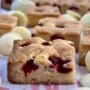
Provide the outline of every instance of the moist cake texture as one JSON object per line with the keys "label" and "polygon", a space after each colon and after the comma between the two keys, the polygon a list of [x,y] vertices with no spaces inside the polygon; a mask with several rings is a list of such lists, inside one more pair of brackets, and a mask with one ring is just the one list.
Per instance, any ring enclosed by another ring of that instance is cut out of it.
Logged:
{"label": "moist cake texture", "polygon": [[76,72],[75,55],[75,51],[74,44],[70,41],[65,40],[57,39],[51,42],[41,39],[43,38],[38,37],[34,37],[30,39],[27,39],[19,41],[15,41],[14,49],[13,50],[9,58],[8,65],[8,78],[11,83],[28,84],[71,84],[75,82],[76,80]]}

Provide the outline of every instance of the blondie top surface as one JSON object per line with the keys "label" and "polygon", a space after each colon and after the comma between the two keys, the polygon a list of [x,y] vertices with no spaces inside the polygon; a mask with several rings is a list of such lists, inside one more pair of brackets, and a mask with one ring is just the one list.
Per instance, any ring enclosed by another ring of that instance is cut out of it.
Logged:
{"label": "blondie top surface", "polygon": [[0,28],[11,28],[17,25],[17,18],[13,16],[2,14],[0,14]]}
{"label": "blondie top surface", "polygon": [[38,6],[40,7],[36,7],[36,8],[29,11],[28,9],[27,15],[33,15],[31,14],[38,15],[50,15],[51,14],[60,15],[59,9],[57,7],[47,6]]}

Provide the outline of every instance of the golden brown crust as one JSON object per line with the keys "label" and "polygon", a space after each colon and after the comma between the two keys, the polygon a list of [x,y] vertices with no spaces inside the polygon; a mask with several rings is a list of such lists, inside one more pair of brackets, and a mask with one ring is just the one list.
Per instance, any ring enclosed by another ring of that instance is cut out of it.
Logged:
{"label": "golden brown crust", "polygon": [[73,10],[80,13],[82,15],[86,13],[90,8],[89,5],[90,7],[89,2],[89,0],[59,0],[59,1],[61,8],[60,9],[62,13],[65,13],[68,9]]}
{"label": "golden brown crust", "polygon": [[77,24],[79,27],[80,23],[79,21],[74,21],[67,18],[67,20],[64,16],[63,18],[63,15],[60,15],[60,16],[56,18],[52,17],[46,17],[40,20],[39,20],[38,24],[44,25],[48,23],[56,24],[54,25],[56,26],[60,26],[60,25],[62,26],[65,25],[63,26],[67,25],[71,25],[69,24],[73,25]]}
{"label": "golden brown crust", "polygon": [[[55,84],[64,83],[62,84],[67,83],[67,84],[71,83],[74,83],[75,81],[75,71],[76,73],[75,69],[76,65],[75,67],[75,50],[74,46],[70,45],[72,44],[72,42],[59,39],[57,40],[51,41],[53,42],[46,41],[42,39],[41,40],[41,42],[37,43],[39,42],[35,41],[40,39],[39,37],[34,37],[31,39],[29,39],[18,41],[15,42],[14,48],[9,58],[8,65],[8,78],[10,82],[17,83],[29,83],[33,84],[34,82],[34,84],[39,83],[40,85],[40,83],[44,84],[46,83]],[[69,60],[68,63],[65,63],[63,66],[63,67],[68,69],[71,68],[72,70],[68,73],[61,73],[54,71],[52,71],[54,70],[49,68],[49,65],[52,65],[52,62],[48,59],[51,57],[53,56],[55,57],[59,57],[63,60],[64,60],[63,62],[67,62],[67,60]],[[34,64],[38,65],[39,68],[34,72],[34,70],[32,73],[28,73],[25,77],[24,71],[21,68],[29,61],[31,60],[33,59]],[[65,76],[65,79],[59,78],[62,77]],[[69,78],[68,75],[71,76],[69,80],[68,78]],[[42,77],[46,77],[44,79],[40,78]],[[36,42],[32,42],[32,40],[34,41]],[[44,66],[46,67],[48,68],[44,68]],[[43,70],[45,69],[46,71]],[[18,78],[19,77],[21,78]]]}
{"label": "golden brown crust", "polygon": [[88,2],[88,0],[58,0],[60,1],[60,5],[68,5],[69,7],[74,6],[75,7],[79,7],[85,5],[83,6],[87,6]]}
{"label": "golden brown crust", "polygon": [[16,26],[17,24],[17,18],[13,16],[2,14],[0,14],[0,28],[3,29],[10,29]]}
{"label": "golden brown crust", "polygon": [[64,39],[69,40],[75,43],[76,50],[78,51],[79,47],[80,32],[82,31],[81,24],[77,21],[71,21],[64,18],[58,17],[60,18],[45,18],[40,20],[38,26],[37,26],[33,28],[33,34],[37,36],[39,36],[47,40],[51,40],[51,36],[55,35],[56,37],[56,35],[63,38]]}
{"label": "golden brown crust", "polygon": [[46,17],[55,17],[56,18],[60,16],[60,13],[58,8],[57,7],[47,6],[38,6],[40,7],[36,7],[36,8],[32,10],[28,10],[27,14],[28,22],[28,26],[34,27],[33,26],[37,25],[39,20]]}
{"label": "golden brown crust", "polygon": [[[82,36],[80,40],[80,44],[79,48],[80,58],[79,64],[82,65],[86,66],[85,65],[85,59],[86,55],[90,49],[90,36],[88,32],[88,35]],[[86,30],[86,32],[87,32],[87,31]]]}
{"label": "golden brown crust", "polygon": [[38,6],[40,7],[36,7],[36,8],[29,11],[27,13],[28,17],[30,15],[43,16],[59,16],[60,15],[59,11],[57,7],[47,6]]}
{"label": "golden brown crust", "polygon": [[[37,27],[33,28],[33,32],[35,35],[42,34],[49,34],[47,35],[59,34],[60,33],[64,35],[75,35],[79,36],[81,29],[81,27],[77,27],[78,24],[74,25],[69,26],[71,25],[63,27],[62,28],[62,24],[61,23],[61,27],[57,27],[56,25],[56,27],[46,26],[35,26]],[[59,24],[60,24],[60,23],[59,22]],[[75,28],[74,29],[74,27],[75,27]]]}
{"label": "golden brown crust", "polygon": [[52,5],[52,6],[54,5],[58,6],[59,5],[59,1],[57,0],[51,0],[53,1],[47,0],[33,0],[34,2],[37,6],[48,5]]}
{"label": "golden brown crust", "polygon": [[[80,29],[82,28],[78,29],[66,27],[64,28],[53,27],[47,26],[35,26],[37,27],[33,28],[33,33],[37,34],[35,35],[39,34],[39,33],[52,35],[58,33],[62,33],[67,35],[71,34],[69,35],[74,35],[72,34],[76,35],[74,34],[79,35],[80,33]],[[45,31],[45,29],[46,29],[46,30]],[[75,29],[75,30],[74,31],[74,29]]]}

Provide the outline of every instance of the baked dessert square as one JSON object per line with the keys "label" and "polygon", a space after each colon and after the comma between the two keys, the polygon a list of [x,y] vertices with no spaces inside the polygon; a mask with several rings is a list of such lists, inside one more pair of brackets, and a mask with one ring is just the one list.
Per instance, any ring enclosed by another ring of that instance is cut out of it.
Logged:
{"label": "baked dessert square", "polygon": [[88,4],[88,0],[59,0],[60,4],[61,8],[60,6],[60,11],[63,13],[67,10],[69,9],[77,12],[81,14],[85,14],[88,10],[88,6],[87,8]]}
{"label": "baked dessert square", "polygon": [[32,10],[28,10],[27,14],[28,22],[28,26],[34,27],[33,26],[37,25],[38,21],[43,18],[46,17],[55,17],[56,18],[60,16],[60,13],[58,8],[57,7],[49,6],[38,6],[40,7],[36,7],[36,8]]}
{"label": "baked dessert square", "polygon": [[15,41],[14,47],[12,52],[10,56],[9,55],[8,68],[8,78],[11,83],[26,84],[71,84],[75,82],[76,80],[76,72],[75,55],[75,49],[72,42],[70,41],[58,39],[51,42],[41,39],[43,38],[37,37],[33,37],[30,39],[26,39],[19,41]]}
{"label": "baked dessert square", "polygon": [[48,5],[55,6],[59,7],[59,0],[51,0],[53,1],[47,0],[33,0],[33,2],[37,5],[35,6],[39,6]]}
{"label": "baked dessert square", "polygon": [[62,18],[55,18],[57,19],[53,18],[45,18],[40,20],[38,24],[38,26],[34,27],[32,31],[33,33],[33,35],[42,37],[43,38],[47,40],[52,40],[58,38],[69,40],[73,42],[74,42],[77,52],[79,49],[79,42],[80,36],[81,26],[79,22],[73,21],[68,20],[61,17]]}
{"label": "baked dessert square", "polygon": [[85,65],[85,59],[86,55],[88,52],[89,50],[90,52],[90,30],[86,30],[86,31],[81,32],[80,45],[79,51],[80,57],[79,65],[80,64],[81,65]]}
{"label": "baked dessert square", "polygon": [[4,14],[0,14],[0,35],[4,35],[3,34],[8,32],[12,30],[11,29],[15,27],[17,24],[17,18],[16,17]]}

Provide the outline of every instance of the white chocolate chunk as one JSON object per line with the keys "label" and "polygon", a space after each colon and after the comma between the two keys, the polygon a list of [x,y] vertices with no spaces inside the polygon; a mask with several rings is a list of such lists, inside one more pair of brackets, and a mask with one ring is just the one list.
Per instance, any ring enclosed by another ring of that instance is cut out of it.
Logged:
{"label": "white chocolate chunk", "polygon": [[74,11],[68,10],[67,9],[67,14],[71,15],[72,16],[77,19],[80,19],[81,17],[82,16],[78,13]]}
{"label": "white chocolate chunk", "polygon": [[68,44],[74,45],[75,44],[71,41],[66,40]]}
{"label": "white chocolate chunk", "polygon": [[19,34],[13,33],[6,33],[8,34],[4,34],[0,39],[0,53],[4,54],[2,55],[8,55],[6,56],[10,55],[11,52],[13,48],[14,42],[14,40],[22,40],[22,38]]}
{"label": "white chocolate chunk", "polygon": [[18,20],[17,25],[20,26],[27,26],[27,22],[28,22],[27,18],[25,14],[19,11],[11,11],[10,15],[11,14],[13,16],[17,17]]}
{"label": "white chocolate chunk", "polygon": [[90,51],[88,51],[88,53],[86,55],[85,60],[85,64],[89,72],[90,72]]}
{"label": "white chocolate chunk", "polygon": [[60,17],[63,17],[68,20],[73,21],[77,21],[77,19],[68,14],[64,14]]}
{"label": "white chocolate chunk", "polygon": [[11,10],[16,10],[20,11],[24,13],[27,13],[28,10],[36,8],[35,7],[35,3],[32,2],[34,1],[28,0],[16,0],[12,3],[11,8]]}
{"label": "white chocolate chunk", "polygon": [[42,53],[38,55],[37,56],[35,59],[34,63],[38,65],[43,65],[47,66],[52,64],[48,59],[48,55],[46,53]]}
{"label": "white chocolate chunk", "polygon": [[45,26],[49,26],[54,27],[56,26],[52,23],[46,23]]}
{"label": "white chocolate chunk", "polygon": [[81,23],[83,28],[90,28],[90,13],[88,13],[86,14],[82,17],[80,21]]}
{"label": "white chocolate chunk", "polygon": [[85,74],[87,75],[83,75],[80,80],[80,84],[85,87],[90,87],[90,74]]}
{"label": "white chocolate chunk", "polygon": [[31,37],[31,33],[27,28],[20,26],[17,27],[13,29],[12,30],[13,33],[16,33],[20,35],[23,39],[26,38],[30,38]]}

